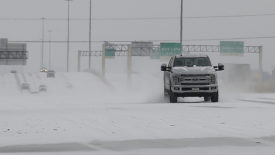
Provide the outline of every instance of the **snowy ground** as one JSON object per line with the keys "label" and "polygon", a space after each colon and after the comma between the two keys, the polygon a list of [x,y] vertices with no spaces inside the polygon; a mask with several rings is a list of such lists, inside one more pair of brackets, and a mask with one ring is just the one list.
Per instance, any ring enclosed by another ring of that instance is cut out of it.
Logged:
{"label": "snowy ground", "polygon": [[275,94],[246,94],[238,92],[228,92],[224,87],[221,94],[221,103],[205,103],[202,98],[187,98],[176,104],[169,104],[162,96],[162,79],[161,74],[135,74],[131,82],[127,82],[127,76],[112,74],[107,76],[106,81],[89,73],[57,73],[57,77],[53,79],[48,79],[41,75],[43,82],[47,85],[48,91],[35,94],[19,91],[12,74],[1,74],[0,123],[0,153],[27,154],[129,154],[196,154],[218,155],[223,154],[275,154],[275,104]]}

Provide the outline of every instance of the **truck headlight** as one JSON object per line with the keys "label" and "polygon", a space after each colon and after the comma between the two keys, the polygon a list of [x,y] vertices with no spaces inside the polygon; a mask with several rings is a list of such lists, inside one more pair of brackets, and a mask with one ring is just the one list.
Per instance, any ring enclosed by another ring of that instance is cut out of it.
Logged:
{"label": "truck headlight", "polygon": [[173,83],[176,84],[178,84],[179,81],[178,78],[179,80],[178,76],[173,76],[172,80],[173,78]]}
{"label": "truck headlight", "polygon": [[215,74],[211,74],[210,77],[210,82],[211,84],[215,84],[216,82],[216,75]]}

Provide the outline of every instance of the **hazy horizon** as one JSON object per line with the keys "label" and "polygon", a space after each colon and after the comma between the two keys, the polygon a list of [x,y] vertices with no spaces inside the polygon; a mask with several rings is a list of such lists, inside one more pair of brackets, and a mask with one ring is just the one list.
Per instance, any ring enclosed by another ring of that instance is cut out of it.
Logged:
{"label": "hazy horizon", "polygon": [[[131,18],[180,17],[180,0],[118,0],[114,1],[106,0],[92,0],[92,39],[94,41],[119,41],[123,40],[127,41],[168,40],[179,40],[179,19],[175,18],[161,19],[148,19],[132,20]],[[184,17],[226,16],[245,15],[260,15],[258,16],[232,17],[230,18],[185,18],[183,26],[183,40],[198,39],[203,39],[198,41],[184,41],[184,44],[210,44],[218,45],[220,40],[206,40],[215,38],[220,39],[255,37],[269,37],[275,35],[274,29],[275,23],[272,19],[275,15],[265,15],[275,13],[274,7],[275,2],[271,0],[257,1],[241,0],[184,0]],[[67,18],[67,2],[62,0],[2,0],[0,7],[1,17],[0,24],[0,38],[7,38],[12,41],[23,41],[27,40],[40,41],[42,37],[42,24],[40,18]],[[245,41],[245,45],[256,46],[263,46],[264,52],[264,70],[270,72],[275,66],[273,48],[274,37],[267,39],[236,39],[239,41]],[[46,20],[45,27],[45,40],[49,40],[49,31],[52,31],[52,40],[61,40],[66,41],[67,37],[67,20],[60,21]],[[66,71],[66,43],[62,44],[52,44],[53,58],[53,67],[59,71]],[[71,20],[71,40],[88,40],[88,20],[79,21]],[[28,49],[30,56],[28,63],[27,70],[36,71],[40,68],[41,43],[28,43]],[[89,0],[75,0],[71,2],[70,18],[89,18]],[[81,44],[71,44],[70,55],[70,65],[71,71],[76,71],[76,52],[79,50],[88,50],[88,43]],[[93,50],[100,50],[100,43],[92,43]],[[248,63],[254,65],[259,64],[252,59],[245,60],[243,63]],[[45,54],[47,63],[48,44],[45,42]],[[15,20],[14,18],[24,19],[34,18],[38,20]],[[105,20],[95,20],[99,18],[105,18]],[[125,20],[127,17],[131,20]],[[236,59],[233,56],[232,61]]]}

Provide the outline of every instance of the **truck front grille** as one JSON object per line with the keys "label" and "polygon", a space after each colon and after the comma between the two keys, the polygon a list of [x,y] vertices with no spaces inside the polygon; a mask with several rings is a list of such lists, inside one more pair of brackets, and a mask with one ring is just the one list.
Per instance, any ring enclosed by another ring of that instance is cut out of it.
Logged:
{"label": "truck front grille", "polygon": [[183,83],[183,85],[206,85],[210,83],[211,78],[209,74],[200,74],[190,75],[186,74],[188,75],[183,75],[179,76],[178,81],[179,83]]}

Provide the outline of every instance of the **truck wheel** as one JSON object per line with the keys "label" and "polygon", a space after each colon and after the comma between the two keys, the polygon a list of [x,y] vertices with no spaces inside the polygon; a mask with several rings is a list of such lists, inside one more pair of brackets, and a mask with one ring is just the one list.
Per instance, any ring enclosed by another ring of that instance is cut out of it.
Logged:
{"label": "truck wheel", "polygon": [[217,92],[215,93],[211,96],[211,101],[214,102],[218,102],[219,100],[219,93]]}
{"label": "truck wheel", "polygon": [[211,99],[211,97],[207,96],[205,98],[204,96],[204,101],[207,102],[209,102]]}
{"label": "truck wheel", "polygon": [[170,97],[170,103],[177,103],[177,97],[173,94],[171,92]]}

